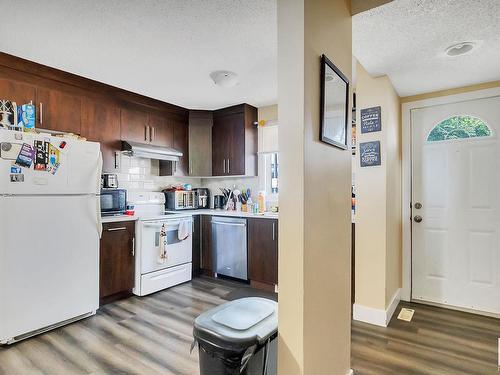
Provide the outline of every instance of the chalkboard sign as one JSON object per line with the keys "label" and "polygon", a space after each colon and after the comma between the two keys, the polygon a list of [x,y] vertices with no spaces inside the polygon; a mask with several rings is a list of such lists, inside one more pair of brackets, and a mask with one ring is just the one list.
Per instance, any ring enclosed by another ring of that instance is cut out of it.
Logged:
{"label": "chalkboard sign", "polygon": [[360,161],[361,167],[377,166],[381,165],[380,141],[373,141],[371,142],[360,143],[359,148],[360,157]]}
{"label": "chalkboard sign", "polygon": [[361,109],[361,133],[368,133],[381,131],[381,107],[380,106],[376,107],[369,108]]}

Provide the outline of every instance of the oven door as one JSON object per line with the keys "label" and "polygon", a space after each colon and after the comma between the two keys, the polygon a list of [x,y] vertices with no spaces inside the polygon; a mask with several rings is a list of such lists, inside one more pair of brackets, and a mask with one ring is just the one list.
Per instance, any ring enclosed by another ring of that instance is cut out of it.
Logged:
{"label": "oven door", "polygon": [[[166,268],[188,263],[192,261],[192,218],[183,218],[179,219],[170,219],[164,220],[144,221],[140,223],[141,227],[141,274],[145,274]],[[167,259],[164,263],[160,262],[160,233],[163,223],[166,227],[167,239]],[[178,240],[178,234],[179,224],[182,219],[188,221],[189,235],[185,240]]]}

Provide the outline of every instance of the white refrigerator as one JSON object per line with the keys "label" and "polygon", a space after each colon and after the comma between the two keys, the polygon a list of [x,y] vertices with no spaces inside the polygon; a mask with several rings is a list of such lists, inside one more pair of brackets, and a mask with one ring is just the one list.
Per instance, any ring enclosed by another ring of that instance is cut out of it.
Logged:
{"label": "white refrigerator", "polygon": [[99,241],[101,230],[100,201],[99,196],[102,161],[99,144],[43,134],[23,133],[0,129],[0,344],[8,344],[73,321],[95,314],[99,303]]}

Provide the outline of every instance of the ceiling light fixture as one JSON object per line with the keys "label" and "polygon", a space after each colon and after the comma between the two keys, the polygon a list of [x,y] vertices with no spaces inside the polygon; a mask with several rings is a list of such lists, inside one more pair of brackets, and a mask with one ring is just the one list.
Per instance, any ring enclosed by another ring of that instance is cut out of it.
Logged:
{"label": "ceiling light fixture", "polygon": [[450,46],[445,50],[446,54],[447,55],[453,57],[463,55],[468,53],[472,51],[476,45],[476,43],[472,42],[462,42]]}
{"label": "ceiling light fixture", "polygon": [[238,76],[236,73],[229,71],[215,71],[210,73],[211,78],[217,86],[220,86],[225,88],[232,87],[238,84],[239,80],[238,81]]}

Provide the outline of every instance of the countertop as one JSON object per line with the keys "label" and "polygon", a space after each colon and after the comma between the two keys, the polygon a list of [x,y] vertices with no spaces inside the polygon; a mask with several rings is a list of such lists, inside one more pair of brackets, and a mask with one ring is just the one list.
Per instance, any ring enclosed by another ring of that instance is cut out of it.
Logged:
{"label": "countertop", "polygon": [[123,222],[124,221],[135,221],[139,218],[137,216],[125,215],[117,215],[115,216],[103,216],[101,221],[103,222],[101,223]]}
{"label": "countertop", "polygon": [[180,212],[189,213],[195,215],[201,215],[224,216],[237,217],[252,218],[277,219],[278,219],[278,213],[268,212],[260,214],[256,214],[247,212],[235,211],[229,211],[218,209],[199,209],[195,210],[190,210],[170,211],[167,212]]}
{"label": "countertop", "polygon": [[[229,211],[217,209],[200,209],[196,210],[190,210],[168,211],[165,212],[179,213],[183,213],[195,215],[202,215],[223,216],[253,218],[274,219],[278,220],[278,213],[274,213],[268,212],[260,214],[249,213],[247,212]],[[108,223],[128,221],[135,221],[139,218],[137,216],[125,215],[118,215],[114,216],[106,216],[102,217],[102,223]]]}

